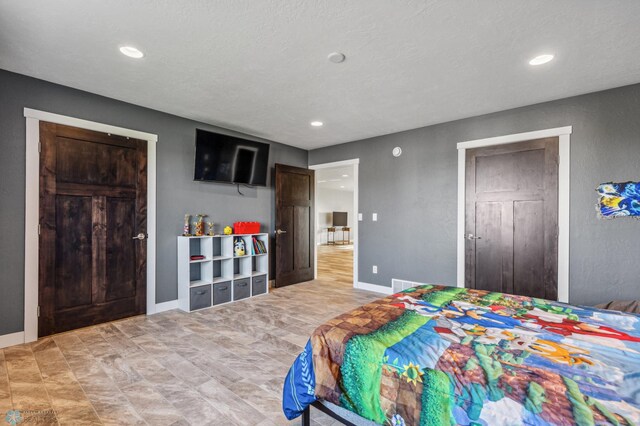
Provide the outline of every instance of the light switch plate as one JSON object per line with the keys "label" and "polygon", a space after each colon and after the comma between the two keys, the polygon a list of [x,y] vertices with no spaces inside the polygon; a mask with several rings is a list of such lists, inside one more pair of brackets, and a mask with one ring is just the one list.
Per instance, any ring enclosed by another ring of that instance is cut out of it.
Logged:
{"label": "light switch plate", "polygon": [[372,270],[373,274],[377,274],[378,271],[377,266],[378,265],[373,265]]}
{"label": "light switch plate", "polygon": [[377,213],[373,213],[372,215],[372,219],[373,221],[377,221],[378,217]]}
{"label": "light switch plate", "polygon": [[362,221],[363,219],[363,215],[362,213],[358,213],[358,221]]}

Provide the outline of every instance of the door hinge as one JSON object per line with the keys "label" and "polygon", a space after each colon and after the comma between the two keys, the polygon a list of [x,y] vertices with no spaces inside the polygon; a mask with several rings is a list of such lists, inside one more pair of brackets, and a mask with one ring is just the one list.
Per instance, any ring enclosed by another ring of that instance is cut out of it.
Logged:
{"label": "door hinge", "polygon": [[40,317],[40,307],[38,304],[37,309],[37,317]]}
{"label": "door hinge", "polygon": [[38,152],[41,153],[41,151],[42,145],[40,141],[38,143]]}
{"label": "door hinge", "polygon": [[38,235],[41,235],[41,226],[42,225],[38,224]]}

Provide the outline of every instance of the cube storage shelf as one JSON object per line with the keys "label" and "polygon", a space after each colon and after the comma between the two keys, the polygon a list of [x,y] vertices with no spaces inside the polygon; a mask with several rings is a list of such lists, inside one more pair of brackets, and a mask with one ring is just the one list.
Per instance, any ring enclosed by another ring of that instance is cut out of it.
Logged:
{"label": "cube storage shelf", "polygon": [[[264,233],[257,234],[240,234],[191,237],[179,236],[177,253],[178,261],[178,304],[180,309],[187,312],[198,310],[268,293],[268,283],[269,253],[256,253],[254,248],[253,237],[262,242],[264,246],[268,248],[268,234]],[[239,238],[244,241],[246,254],[242,256],[235,256],[234,241]],[[192,255],[202,255],[204,259],[190,260]]]}

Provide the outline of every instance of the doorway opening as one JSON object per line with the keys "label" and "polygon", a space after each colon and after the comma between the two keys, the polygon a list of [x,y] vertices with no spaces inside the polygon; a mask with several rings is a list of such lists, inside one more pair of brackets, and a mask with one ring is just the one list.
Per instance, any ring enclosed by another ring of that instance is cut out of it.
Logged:
{"label": "doorway opening", "polygon": [[316,184],[315,197],[315,226],[316,279],[337,282],[349,287],[357,287],[357,221],[358,210],[357,206],[358,194],[358,159],[310,166],[316,172],[315,179]]}

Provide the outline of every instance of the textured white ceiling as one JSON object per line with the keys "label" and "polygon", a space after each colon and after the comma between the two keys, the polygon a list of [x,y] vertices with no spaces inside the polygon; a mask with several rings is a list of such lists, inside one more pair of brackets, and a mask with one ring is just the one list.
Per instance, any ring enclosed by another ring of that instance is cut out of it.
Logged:
{"label": "textured white ceiling", "polygon": [[315,173],[317,184],[320,188],[354,192],[353,165],[337,167],[316,170]]}
{"label": "textured white ceiling", "polygon": [[[0,0],[0,68],[20,73],[303,148],[314,148],[639,82],[640,69],[640,0],[545,0],[527,1],[501,0],[470,1],[326,0],[268,1],[244,0],[205,1],[132,0]],[[132,44],[147,54],[144,59],[135,61],[119,54],[118,46]],[[556,55],[554,62],[533,69],[526,61],[545,51]],[[336,65],[325,59],[333,50],[345,53],[348,60]],[[310,120],[324,120],[324,128],[310,128]]]}

